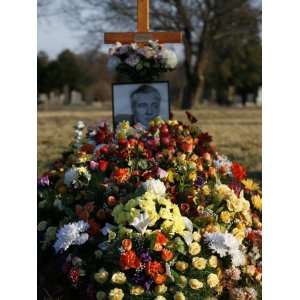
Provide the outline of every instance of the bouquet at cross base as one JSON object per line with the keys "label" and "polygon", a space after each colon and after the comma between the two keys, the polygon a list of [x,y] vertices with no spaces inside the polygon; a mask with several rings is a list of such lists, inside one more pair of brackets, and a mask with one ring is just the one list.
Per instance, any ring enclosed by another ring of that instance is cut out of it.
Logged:
{"label": "bouquet at cross base", "polygon": [[75,137],[69,149],[63,154],[62,159],[53,163],[51,168],[38,179],[38,199],[39,283],[40,289],[55,297],[63,299],[102,299],[117,300],[136,299],[175,300],[214,299],[253,300],[261,298],[261,250],[262,226],[261,221],[262,199],[259,186],[247,177],[245,169],[240,165],[217,153],[211,137],[194,124],[188,125],[175,120],[164,121],[158,118],[151,122],[148,131],[141,127],[132,127],[126,122],[121,122],[114,132],[105,121],[86,128],[82,121],[77,123],[75,130]]}
{"label": "bouquet at cross base", "polygon": [[134,82],[145,81],[150,81],[157,80],[162,73],[174,70],[177,64],[177,57],[174,51],[170,50],[156,42],[149,40],[145,46],[140,47],[135,43],[128,45],[122,45],[121,43],[117,43],[114,47],[109,50],[110,57],[107,64],[108,70],[112,73],[116,73],[120,74]]}

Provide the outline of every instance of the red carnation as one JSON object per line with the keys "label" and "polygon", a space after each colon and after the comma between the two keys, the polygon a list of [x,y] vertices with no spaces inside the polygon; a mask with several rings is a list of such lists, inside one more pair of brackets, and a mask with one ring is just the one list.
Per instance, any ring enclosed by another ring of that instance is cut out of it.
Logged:
{"label": "red carnation", "polygon": [[104,160],[100,160],[99,163],[98,167],[101,172],[105,172],[107,170],[109,162],[108,164],[108,161]]}
{"label": "red carnation", "polygon": [[244,180],[242,179],[246,178],[246,172],[244,168],[239,164],[235,162],[233,162],[232,165],[231,169],[232,169],[233,176],[239,181]]}

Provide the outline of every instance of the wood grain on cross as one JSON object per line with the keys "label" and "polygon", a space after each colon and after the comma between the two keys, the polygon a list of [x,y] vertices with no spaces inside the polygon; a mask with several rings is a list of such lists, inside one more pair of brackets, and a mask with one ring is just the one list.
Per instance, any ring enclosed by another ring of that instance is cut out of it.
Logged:
{"label": "wood grain on cross", "polygon": [[158,41],[160,43],[182,43],[182,32],[150,32],[149,19],[150,19],[149,14],[150,13],[149,0],[137,0],[138,11],[137,14],[137,32],[108,32],[104,34],[104,44],[113,44],[117,42],[124,44],[128,44],[136,42],[142,44],[150,40],[154,41]]}

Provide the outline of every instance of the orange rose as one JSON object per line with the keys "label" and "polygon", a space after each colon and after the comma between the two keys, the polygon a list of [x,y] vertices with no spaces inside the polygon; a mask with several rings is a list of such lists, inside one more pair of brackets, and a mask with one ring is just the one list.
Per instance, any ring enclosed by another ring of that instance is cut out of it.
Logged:
{"label": "orange rose", "polygon": [[126,252],[125,252],[121,254],[120,261],[121,268],[124,270],[135,269],[139,268],[141,263],[140,262],[140,261],[136,254],[133,250],[131,250]]}
{"label": "orange rose", "polygon": [[156,274],[163,273],[164,271],[164,269],[160,262],[155,261],[151,261],[146,264],[146,273],[150,276],[154,278]]}
{"label": "orange rose", "polygon": [[156,236],[156,243],[160,244],[164,246],[167,244],[168,240],[167,238],[163,233],[159,232],[158,232]]}
{"label": "orange rose", "polygon": [[171,251],[167,249],[163,249],[161,253],[161,256],[162,260],[166,261],[167,262],[171,260],[174,256],[172,252],[173,251]]}
{"label": "orange rose", "polygon": [[132,241],[129,239],[124,239],[122,242],[122,246],[125,251],[130,251],[132,248]]}
{"label": "orange rose", "polygon": [[162,251],[163,247],[160,243],[155,243],[153,249],[153,250],[158,252]]}
{"label": "orange rose", "polygon": [[162,284],[166,281],[167,277],[166,274],[157,274],[154,276],[154,280],[157,285],[161,285]]}

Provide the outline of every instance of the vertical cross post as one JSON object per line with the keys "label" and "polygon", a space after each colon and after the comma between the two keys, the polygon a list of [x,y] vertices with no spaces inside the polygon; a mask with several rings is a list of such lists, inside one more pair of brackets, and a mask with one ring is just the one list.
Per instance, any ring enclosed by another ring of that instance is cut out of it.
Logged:
{"label": "vertical cross post", "polygon": [[140,32],[149,32],[150,28],[149,23],[149,17],[150,9],[149,0],[137,0],[138,13],[137,16],[137,31]]}

